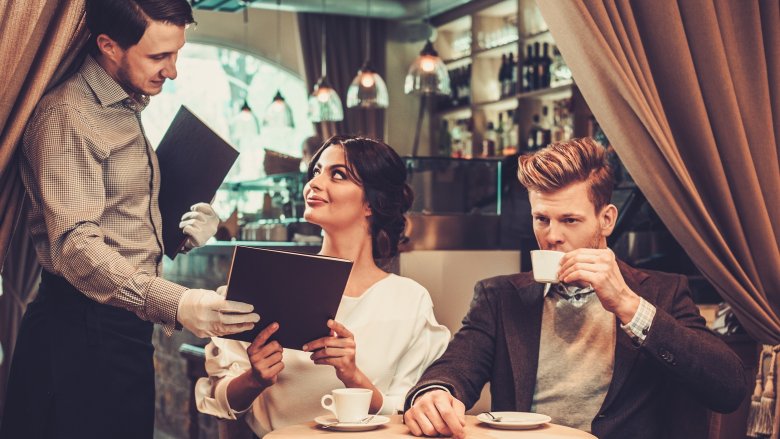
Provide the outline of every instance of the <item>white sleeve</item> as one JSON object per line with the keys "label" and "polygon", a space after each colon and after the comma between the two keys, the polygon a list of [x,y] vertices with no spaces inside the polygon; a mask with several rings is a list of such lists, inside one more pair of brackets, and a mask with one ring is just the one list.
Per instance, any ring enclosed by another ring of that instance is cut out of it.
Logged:
{"label": "white sleeve", "polygon": [[425,369],[445,351],[450,338],[450,332],[445,326],[438,323],[433,312],[433,305],[429,296],[427,290],[419,305],[418,311],[413,321],[409,322],[412,336],[408,349],[399,362],[393,378],[388,389],[383,395],[383,406],[378,414],[395,414],[402,411],[406,395],[413,385],[416,384]]}
{"label": "white sleeve", "polygon": [[205,348],[206,357],[205,366],[209,378],[200,378],[195,385],[195,395],[197,408],[200,412],[221,418],[235,420],[240,415],[248,411],[251,406],[241,411],[231,409],[227,397],[227,386],[236,377],[240,375],[251,367],[246,351],[249,344],[244,342],[214,337]]}

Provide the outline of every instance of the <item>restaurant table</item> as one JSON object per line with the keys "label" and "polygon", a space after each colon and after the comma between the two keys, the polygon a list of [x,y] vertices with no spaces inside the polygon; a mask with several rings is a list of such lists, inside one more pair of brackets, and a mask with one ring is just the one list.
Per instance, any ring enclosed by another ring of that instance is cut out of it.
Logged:
{"label": "restaurant table", "polygon": [[[288,426],[274,431],[264,436],[265,439],[299,439],[310,438],[314,436],[327,436],[333,439],[380,439],[409,438],[414,437],[403,423],[401,415],[390,416],[391,421],[373,430],[357,432],[347,432],[324,429],[313,421],[307,423]],[[525,430],[504,430],[492,428],[478,421],[476,416],[467,416],[466,435],[467,439],[508,439],[512,438],[523,439],[539,439],[596,438],[592,435],[576,429],[550,423],[533,429]]]}

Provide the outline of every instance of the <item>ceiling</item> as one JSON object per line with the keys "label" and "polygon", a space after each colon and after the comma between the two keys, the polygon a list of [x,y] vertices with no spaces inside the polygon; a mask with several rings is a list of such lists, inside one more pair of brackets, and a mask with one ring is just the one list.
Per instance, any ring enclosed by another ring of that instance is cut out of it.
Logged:
{"label": "ceiling", "polygon": [[[370,0],[371,16],[396,20],[419,19],[429,15],[434,16],[469,2],[469,0]],[[344,15],[367,16],[368,0],[298,0],[281,0],[280,9],[288,11],[316,13],[322,13],[324,4],[326,13]],[[230,12],[240,11],[246,3],[251,7],[267,9],[277,9],[277,0],[189,0],[195,9],[199,9]],[[430,14],[428,14],[428,2],[430,2]]]}

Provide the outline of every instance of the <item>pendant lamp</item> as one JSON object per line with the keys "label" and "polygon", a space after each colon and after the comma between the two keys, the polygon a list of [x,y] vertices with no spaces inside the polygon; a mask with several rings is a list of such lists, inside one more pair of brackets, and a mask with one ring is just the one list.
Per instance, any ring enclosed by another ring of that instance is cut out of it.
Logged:
{"label": "pendant lamp", "polygon": [[[409,69],[405,79],[405,94],[430,95],[439,94],[446,95],[450,95],[450,80],[448,72],[445,65],[434,48],[430,39],[428,39],[423,49],[418,57],[412,64]],[[427,22],[430,17],[430,0],[427,1],[428,15],[425,21]]]}
{"label": "pendant lamp", "polygon": [[381,76],[372,69],[370,62],[370,38],[371,0],[367,0],[367,12],[366,35],[365,41],[366,49],[365,61],[350,85],[347,92],[347,107],[350,108],[358,107],[363,108],[387,108],[389,103],[389,98],[387,88],[385,82]]}
{"label": "pendant lamp", "polygon": [[309,116],[312,122],[333,122],[342,121],[344,117],[342,102],[337,92],[332,88],[327,80],[326,47],[326,20],[324,16],[325,8],[325,0],[322,1],[323,9],[322,32],[321,72],[322,76],[318,79],[308,100],[308,106]]}
{"label": "pendant lamp", "polygon": [[[263,120],[263,126],[274,127],[281,127],[294,128],[294,120],[291,108],[287,103],[282,95],[280,90],[278,90],[270,105],[266,109]],[[280,21],[281,0],[277,0],[276,21],[277,64],[281,68],[281,63],[280,58],[281,54]]]}

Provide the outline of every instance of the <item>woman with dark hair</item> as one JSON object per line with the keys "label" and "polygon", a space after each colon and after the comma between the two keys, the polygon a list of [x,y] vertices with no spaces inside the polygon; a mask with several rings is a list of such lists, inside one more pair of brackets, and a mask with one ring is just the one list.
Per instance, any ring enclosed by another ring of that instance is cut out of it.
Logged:
{"label": "woman with dark hair", "polygon": [[400,157],[386,144],[362,137],[335,136],[327,141],[314,155],[308,169],[309,180],[304,189],[306,220],[322,227],[324,238],[320,254],[352,260],[354,264],[335,319],[327,322],[333,335],[307,343],[301,350],[282,349],[277,342],[265,342],[279,326],[274,323],[260,333],[252,344],[215,337],[206,348],[206,368],[210,377],[201,379],[195,388],[199,411],[232,420],[246,412],[246,421],[258,436],[287,425],[311,421],[315,416],[329,414],[320,405],[321,396],[341,387],[373,390],[370,413],[392,414],[402,410],[405,395],[429,364],[442,354],[449,340],[449,331],[435,320],[431,299],[426,289],[413,280],[385,272],[378,267],[374,259],[396,255],[405,224],[404,214],[409,208],[413,199],[412,189],[406,184],[406,169]]}

